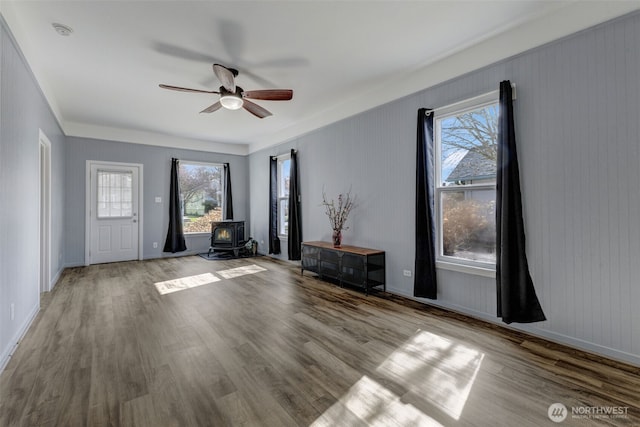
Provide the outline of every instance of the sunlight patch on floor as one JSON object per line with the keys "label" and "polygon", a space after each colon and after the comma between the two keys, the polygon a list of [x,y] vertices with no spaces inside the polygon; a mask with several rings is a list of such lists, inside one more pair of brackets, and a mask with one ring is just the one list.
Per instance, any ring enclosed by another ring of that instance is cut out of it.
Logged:
{"label": "sunlight patch on floor", "polygon": [[230,279],[246,275],[258,273],[266,270],[266,269],[254,264],[252,265],[244,266],[215,272],[224,279]]}
{"label": "sunlight patch on floor", "polygon": [[381,374],[406,387],[412,392],[421,397],[440,409],[453,419],[459,420],[485,354],[477,350],[425,331],[420,331],[401,347],[392,353],[376,370]]}
{"label": "sunlight patch on floor", "polygon": [[404,404],[398,396],[377,382],[364,375],[360,380],[351,387],[348,392],[311,424],[312,427],[332,427],[340,425],[360,425],[365,424],[371,426],[426,426],[443,427],[440,423],[419,410],[410,404]]}
{"label": "sunlight patch on floor", "polygon": [[[483,360],[485,353],[434,334],[419,329],[416,334],[390,355],[375,370],[381,377],[391,381],[408,392],[400,396],[367,376],[361,378],[333,405],[311,424],[315,427],[341,425],[404,426],[442,426],[441,421],[448,416],[455,421],[459,420]],[[415,403],[423,400],[431,409],[439,413],[430,415],[424,412],[425,408],[416,407],[407,401],[416,399]]]}
{"label": "sunlight patch on floor", "polygon": [[167,281],[154,283],[155,286],[160,294],[163,295],[188,289],[219,281],[221,279],[210,273],[206,273],[202,274],[180,278]]}

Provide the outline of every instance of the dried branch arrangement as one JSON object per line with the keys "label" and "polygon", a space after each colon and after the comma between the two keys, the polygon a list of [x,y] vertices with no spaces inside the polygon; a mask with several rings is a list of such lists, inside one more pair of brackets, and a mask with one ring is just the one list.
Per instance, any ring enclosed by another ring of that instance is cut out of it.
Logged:
{"label": "dried branch arrangement", "polygon": [[349,214],[355,205],[354,204],[356,198],[351,196],[351,189],[344,195],[339,193],[337,200],[337,204],[334,200],[328,201],[325,193],[323,189],[323,199],[322,204],[325,208],[326,213],[328,217],[333,230],[336,231],[346,230],[349,228],[344,226],[344,224],[348,218]]}

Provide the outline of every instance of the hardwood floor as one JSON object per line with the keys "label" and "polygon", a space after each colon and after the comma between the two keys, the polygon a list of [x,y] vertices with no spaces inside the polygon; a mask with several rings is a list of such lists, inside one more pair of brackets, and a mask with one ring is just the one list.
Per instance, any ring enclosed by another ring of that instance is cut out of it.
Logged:
{"label": "hardwood floor", "polygon": [[[43,308],[0,377],[0,426],[369,426],[443,426],[640,425],[640,369],[574,350],[387,294],[368,295],[319,280],[289,264],[263,258],[208,262],[196,256],[75,268],[65,271],[53,293],[43,296]],[[549,405],[558,402],[566,406],[569,415],[562,424],[554,424],[548,416]],[[154,283],[167,282],[161,287],[175,292],[160,295]],[[606,418],[601,411],[619,412]]]}

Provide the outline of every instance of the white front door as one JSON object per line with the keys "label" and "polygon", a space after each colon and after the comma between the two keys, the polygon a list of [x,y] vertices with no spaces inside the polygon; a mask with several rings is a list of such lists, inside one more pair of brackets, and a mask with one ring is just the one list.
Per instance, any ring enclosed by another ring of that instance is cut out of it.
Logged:
{"label": "white front door", "polygon": [[88,229],[90,236],[88,240],[90,245],[87,264],[107,263],[139,259],[139,229],[140,225],[139,208],[139,192],[140,166],[106,163],[98,163],[90,162],[90,168],[89,185],[90,189],[90,202],[88,207],[89,223]]}

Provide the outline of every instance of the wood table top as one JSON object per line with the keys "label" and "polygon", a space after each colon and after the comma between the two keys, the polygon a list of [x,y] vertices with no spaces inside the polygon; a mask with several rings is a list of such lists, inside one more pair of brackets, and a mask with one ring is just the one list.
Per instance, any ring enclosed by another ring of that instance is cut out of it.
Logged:
{"label": "wood table top", "polygon": [[329,242],[321,241],[311,241],[307,242],[302,242],[303,245],[318,247],[328,249],[361,255],[372,255],[377,254],[384,253],[384,251],[378,249],[364,248],[355,246],[347,245],[342,245],[339,247],[334,247],[333,243]]}

